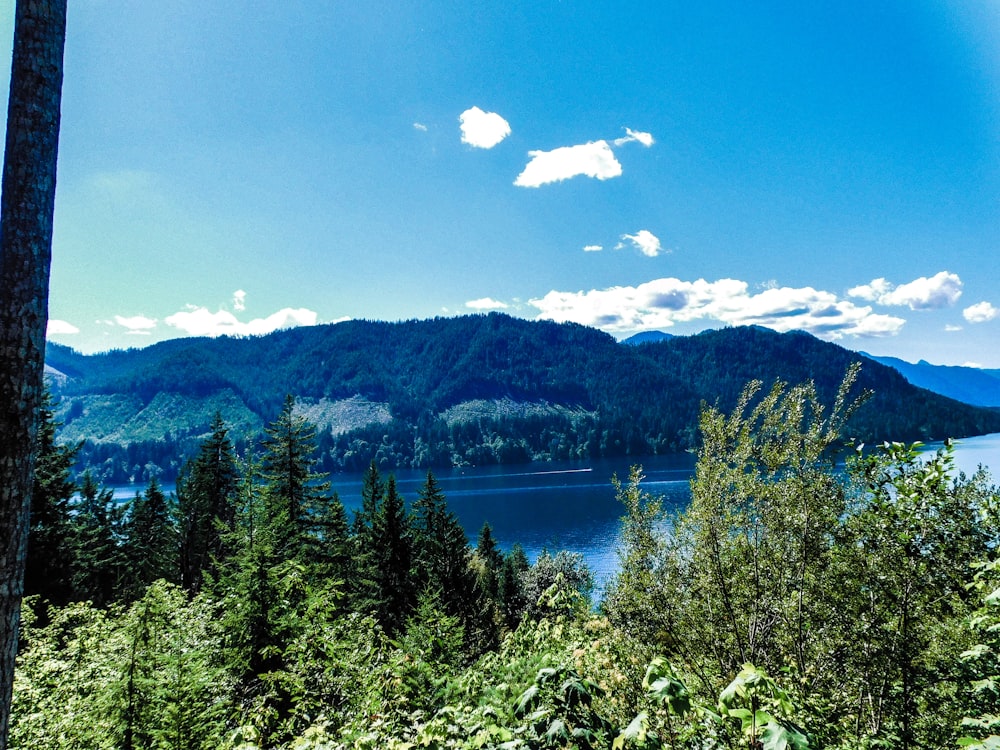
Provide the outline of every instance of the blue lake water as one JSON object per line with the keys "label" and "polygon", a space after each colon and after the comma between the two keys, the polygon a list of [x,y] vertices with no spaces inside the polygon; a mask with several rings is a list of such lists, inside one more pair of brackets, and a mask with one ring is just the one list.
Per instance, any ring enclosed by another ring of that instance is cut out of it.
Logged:
{"label": "blue lake water", "polygon": [[[686,454],[679,456],[650,456],[638,458],[602,459],[584,463],[560,463],[435,470],[435,475],[447,499],[449,508],[457,515],[473,545],[484,522],[489,522],[500,546],[507,551],[515,543],[520,543],[532,561],[545,549],[555,552],[561,549],[582,553],[596,577],[599,588],[616,569],[619,523],[623,510],[617,499],[610,479],[615,473],[625,483],[632,463],[641,464],[645,478],[642,485],[646,492],[663,496],[665,508],[684,508],[690,497],[689,483],[694,467],[694,455]],[[956,467],[970,475],[981,465],[994,468],[994,476],[1000,475],[1000,433],[959,440],[956,449]],[[333,486],[350,513],[361,506],[362,474],[333,475]],[[409,502],[414,501],[427,473],[421,470],[394,471],[400,493]],[[137,487],[116,488],[116,497],[127,499],[134,497]],[[927,449],[940,447],[932,443]]]}

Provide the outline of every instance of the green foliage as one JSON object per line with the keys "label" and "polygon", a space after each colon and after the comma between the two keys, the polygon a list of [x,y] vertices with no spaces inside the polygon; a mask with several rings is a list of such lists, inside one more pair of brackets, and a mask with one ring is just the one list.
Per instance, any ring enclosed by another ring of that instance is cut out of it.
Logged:
{"label": "green foliage", "polygon": [[974,677],[969,681],[966,692],[966,714],[962,720],[962,729],[968,733],[958,739],[958,744],[971,750],[984,750],[1000,747],[1000,718],[995,710],[1000,703],[1000,558],[974,564],[975,574],[969,587],[976,597],[978,606],[970,615],[968,624],[977,641],[961,653],[960,658]]}
{"label": "green foliage", "polygon": [[54,416],[51,394],[46,390],[41,404],[36,442],[35,470],[30,515],[30,525],[25,572],[24,590],[26,595],[38,594],[41,599],[57,605],[68,603],[72,596],[72,583],[70,579],[72,552],[70,541],[72,521],[69,502],[77,488],[70,478],[77,447],[57,444],[55,438],[57,426]]}
{"label": "green foliage", "polygon": [[[79,501],[62,505],[68,496],[67,453],[52,445],[38,480],[48,493],[37,520],[42,548],[67,557],[65,579],[53,578],[48,607],[35,597],[25,618],[11,737],[19,746],[63,748],[491,748],[644,748],[900,748],[998,745],[997,568],[992,562],[1000,532],[1000,499],[982,471],[971,477],[955,473],[951,444],[932,456],[898,442],[855,455],[842,470],[835,457],[858,402],[848,396],[857,373],[852,368],[825,410],[822,385],[776,385],[766,393],[752,383],[728,413],[719,405],[702,409],[702,439],[690,508],[667,518],[659,500],[643,491],[641,468],[613,486],[624,508],[620,573],[608,588],[600,616],[592,611],[593,578],[578,554],[543,552],[532,566],[519,545],[503,555],[486,525],[473,551],[431,473],[409,512],[392,476],[383,481],[373,460],[364,478],[362,507],[352,523],[316,465],[318,435],[289,398],[270,426],[260,461],[249,450],[240,462],[220,416],[183,477],[176,510],[153,478],[124,514],[90,473],[82,476]],[[517,356],[485,345],[490,336],[470,346],[476,357]],[[442,383],[468,397],[488,387],[479,381]],[[60,603],[55,585],[93,603]],[[374,370],[358,360],[358,377],[373,383]]]}
{"label": "green foliage", "polygon": [[228,552],[223,543],[223,535],[233,530],[238,474],[233,447],[227,435],[228,429],[220,414],[216,413],[212,423],[212,435],[202,443],[197,457],[189,464],[188,472],[177,482],[177,513],[180,541],[180,563],[182,585],[193,593],[200,589],[205,573],[212,574]]}
{"label": "green foliage", "polygon": [[127,610],[100,611],[88,603],[74,604],[51,612],[50,622],[39,630],[26,625],[17,672],[11,734],[11,746],[55,748],[152,748],[167,750],[204,750],[220,747],[226,734],[228,700],[232,685],[219,661],[222,636],[214,603],[202,597],[189,601],[180,589],[158,582]]}
{"label": "green foliage", "polygon": [[164,579],[179,582],[178,540],[172,505],[154,476],[144,492],[137,495],[128,508],[123,527],[122,555],[128,563],[123,574],[122,590],[127,598],[138,598],[153,581]]}

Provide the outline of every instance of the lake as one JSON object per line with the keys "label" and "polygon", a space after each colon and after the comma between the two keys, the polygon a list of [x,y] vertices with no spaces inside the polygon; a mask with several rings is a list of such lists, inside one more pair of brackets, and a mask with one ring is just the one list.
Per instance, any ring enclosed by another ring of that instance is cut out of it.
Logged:
{"label": "lake", "polygon": [[[473,545],[484,522],[489,522],[500,547],[506,550],[519,541],[532,561],[545,549],[553,552],[563,549],[581,553],[595,574],[599,590],[617,567],[617,545],[622,507],[616,500],[611,478],[615,473],[625,483],[632,463],[641,464],[646,478],[641,486],[651,494],[663,496],[665,508],[683,508],[690,497],[689,483],[696,459],[691,454],[634,458],[601,459],[583,463],[559,463],[435,470],[435,475],[447,499],[449,508],[457,515]],[[1000,468],[1000,433],[957,440],[956,467],[970,475],[981,465]],[[362,474],[334,474],[333,487],[350,513],[361,505]],[[414,500],[427,475],[424,470],[403,470],[394,472],[400,492],[409,504]],[[129,499],[142,487],[115,488],[116,498]],[[928,450],[941,445],[930,444]]]}

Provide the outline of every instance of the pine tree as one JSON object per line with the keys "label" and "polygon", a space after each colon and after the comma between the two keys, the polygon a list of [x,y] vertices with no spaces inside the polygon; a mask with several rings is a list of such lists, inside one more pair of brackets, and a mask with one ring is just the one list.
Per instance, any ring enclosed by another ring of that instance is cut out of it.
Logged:
{"label": "pine tree", "polygon": [[204,574],[214,572],[218,563],[226,553],[223,541],[226,532],[232,531],[235,516],[234,499],[237,490],[238,476],[233,448],[227,434],[228,430],[220,414],[216,413],[212,426],[211,436],[203,443],[196,458],[190,463],[188,473],[178,481],[178,522],[180,538],[180,558],[182,586],[192,593],[200,588]]}
{"label": "pine tree", "polygon": [[500,596],[504,618],[509,629],[513,629],[517,627],[527,603],[524,591],[523,576],[530,568],[529,560],[520,544],[515,543],[509,553],[505,555],[500,582]]}
{"label": "pine tree", "polygon": [[325,482],[322,475],[313,471],[316,434],[315,427],[294,411],[294,398],[289,395],[279,416],[266,430],[262,465],[265,482],[264,497],[265,522],[272,528],[276,554],[284,558],[298,558],[302,556],[307,535],[312,531],[313,524],[329,502],[329,482]]}
{"label": "pine tree", "polygon": [[311,567],[312,578],[321,585],[330,585],[338,581],[341,593],[352,580],[355,568],[355,564],[346,511],[338,495],[334,493],[327,503],[320,507],[305,540],[305,556]]}
{"label": "pine tree", "polygon": [[70,541],[71,545],[70,575],[71,599],[78,601],[90,601],[99,607],[111,602],[117,589],[122,567],[122,557],[119,545],[123,515],[114,500],[112,490],[100,488],[90,471],[86,471],[81,480],[79,498],[72,508]]}
{"label": "pine tree", "polygon": [[389,636],[399,634],[416,601],[416,590],[410,577],[413,552],[411,530],[403,499],[398,493],[394,476],[390,476],[386,485],[385,495],[380,512],[376,515],[372,536],[373,550],[377,564],[374,574],[376,587],[376,616]]}
{"label": "pine tree", "polygon": [[71,522],[69,505],[76,488],[69,477],[78,448],[55,443],[57,424],[54,417],[51,394],[45,391],[40,414],[40,424],[36,442],[36,457],[29,538],[25,574],[25,591],[27,595],[36,594],[49,603],[57,606],[68,603],[72,589],[70,577],[71,543]]}
{"label": "pine tree", "polygon": [[175,582],[179,581],[179,563],[177,533],[168,499],[161,489],[157,479],[152,477],[144,493],[137,494],[129,509],[124,528],[125,534],[123,550],[127,566],[123,594],[132,599],[139,597],[151,583],[159,579]]}
{"label": "pine tree", "polygon": [[377,578],[379,562],[377,553],[378,549],[374,531],[379,514],[381,514],[385,487],[376,463],[373,459],[364,473],[362,484],[362,507],[355,512],[352,524],[352,547],[354,554],[354,580],[349,588],[354,600],[354,605],[359,611],[374,612],[378,610],[380,598]]}
{"label": "pine tree", "polygon": [[482,574],[480,578],[480,585],[482,592],[495,601],[499,601],[500,591],[500,582],[504,560],[503,554],[498,547],[489,523],[485,522],[479,533],[477,540],[476,553],[482,565]]}

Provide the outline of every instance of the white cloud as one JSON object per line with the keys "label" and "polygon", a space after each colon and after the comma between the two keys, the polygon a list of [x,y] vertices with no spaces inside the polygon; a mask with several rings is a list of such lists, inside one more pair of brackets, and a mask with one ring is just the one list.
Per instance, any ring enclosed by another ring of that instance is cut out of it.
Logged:
{"label": "white cloud", "polygon": [[996,318],[1000,311],[989,302],[984,301],[975,304],[963,310],[963,316],[969,323],[978,323],[987,322]]}
{"label": "white cloud", "polygon": [[423,132],[427,132],[428,130],[427,126],[422,123],[418,122],[413,122],[413,128]]}
{"label": "white cloud", "polygon": [[949,324],[943,329],[947,332],[955,332],[962,331],[964,327],[957,325]]}
{"label": "white cloud", "polygon": [[582,249],[586,252],[598,252],[603,250],[603,246],[594,244],[590,245],[585,245]]}
{"label": "white cloud", "polygon": [[461,113],[459,117],[460,127],[462,133],[461,142],[479,148],[488,149],[494,147],[511,133],[510,125],[503,117],[494,112],[486,112],[475,106]]}
{"label": "white cloud", "polygon": [[128,333],[132,335],[150,335],[151,331],[157,326],[157,320],[140,315],[127,317],[119,315],[114,315],[114,323],[119,326],[126,328]]}
{"label": "white cloud", "polygon": [[259,318],[246,322],[241,322],[230,312],[223,310],[213,313],[203,307],[190,306],[187,310],[177,312],[164,319],[167,324],[190,335],[213,337],[223,335],[241,336],[252,335],[262,335],[281,329],[315,325],[317,321],[317,313],[304,308],[284,308],[265,318]]}
{"label": "white cloud", "polygon": [[510,306],[506,304],[488,297],[478,299],[469,301],[465,303],[465,306],[471,309],[482,310],[489,310],[506,309]]}
{"label": "white cloud", "polygon": [[985,369],[983,364],[978,362],[972,361],[967,361],[960,366],[965,367],[979,369]]}
{"label": "white cloud", "polygon": [[61,335],[69,335],[79,333],[80,329],[66,321],[55,319],[49,319],[47,325],[46,336]]}
{"label": "white cloud", "polygon": [[625,234],[621,237],[622,241],[628,240],[644,255],[648,257],[657,257],[662,251],[660,239],[647,230],[643,229],[633,235]]}
{"label": "white cloud", "polygon": [[245,310],[245,306],[247,293],[243,289],[238,289],[233,294],[233,306],[236,311],[240,312]]}
{"label": "white cloud", "polygon": [[836,340],[846,335],[872,337],[896,335],[906,322],[899,317],[873,314],[870,306],[858,306],[831,293],[811,288],[769,288],[757,294],[750,294],[746,282],[732,279],[685,281],[674,278],[661,278],[637,286],[575,292],[552,291],[543,297],[528,302],[540,311],[538,317],[563,322],[571,321],[613,332],[666,328],[681,322],[710,319],[731,325],[762,325],[778,331],[804,330],[826,340]]}
{"label": "white cloud", "polygon": [[959,276],[943,270],[931,278],[921,277],[911,282],[895,286],[883,278],[873,280],[870,284],[858,286],[848,290],[848,295],[890,306],[907,306],[913,310],[926,310],[939,309],[954,305],[962,293],[962,282]]}
{"label": "white cloud", "polygon": [[655,141],[651,133],[638,131],[634,131],[626,127],[626,136],[614,140],[614,146],[621,146],[630,142],[640,142],[644,147],[649,147],[653,145]]}
{"label": "white cloud", "polygon": [[561,181],[582,175],[602,180],[620,176],[622,172],[622,167],[615,157],[608,143],[604,139],[580,145],[562,147],[549,151],[529,151],[531,159],[515,180],[514,185],[525,187],[538,187],[545,184]]}

